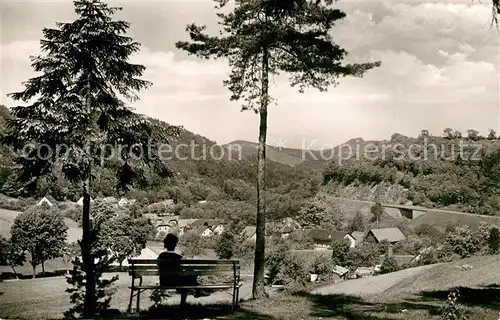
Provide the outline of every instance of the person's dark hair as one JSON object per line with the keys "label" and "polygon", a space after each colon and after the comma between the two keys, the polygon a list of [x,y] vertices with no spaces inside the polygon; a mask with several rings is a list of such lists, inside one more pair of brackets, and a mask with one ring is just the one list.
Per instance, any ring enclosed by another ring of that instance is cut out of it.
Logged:
{"label": "person's dark hair", "polygon": [[178,237],[175,235],[171,233],[169,233],[164,239],[164,246],[167,250],[171,250],[171,251],[175,250],[176,246],[178,242]]}

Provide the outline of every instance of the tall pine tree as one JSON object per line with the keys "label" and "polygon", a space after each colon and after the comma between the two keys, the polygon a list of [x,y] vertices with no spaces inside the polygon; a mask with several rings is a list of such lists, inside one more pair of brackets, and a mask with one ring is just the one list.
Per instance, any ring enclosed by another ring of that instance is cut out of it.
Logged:
{"label": "tall pine tree", "polygon": [[265,235],[265,191],[266,143],[268,106],[271,100],[269,93],[269,82],[271,77],[282,72],[289,74],[291,85],[299,87],[299,91],[303,92],[306,87],[312,87],[324,91],[330,86],[336,85],[340,76],[362,76],[366,71],[378,66],[380,62],[355,64],[343,64],[342,61],[348,52],[335,44],[329,33],[335,22],[342,19],[346,16],[344,12],[331,6],[333,1],[307,0],[234,0],[234,10],[229,13],[222,13],[230,0],[214,0],[218,11],[219,24],[224,28],[219,36],[210,36],[204,32],[205,27],[194,24],[186,26],[192,42],[177,42],[176,47],[202,58],[227,58],[231,69],[231,75],[224,83],[232,93],[231,100],[243,100],[243,110],[252,110],[259,114],[260,122],[258,140],[257,217],[253,293],[254,298],[266,296],[264,288]]}
{"label": "tall pine tree", "polygon": [[39,177],[46,176],[56,179],[62,170],[66,178],[81,186],[83,198],[82,229],[82,257],[86,279],[83,317],[94,316],[96,303],[96,280],[94,276],[94,261],[91,255],[90,222],[89,214],[91,194],[90,186],[95,167],[103,164],[103,157],[109,157],[112,150],[120,152],[121,165],[117,171],[119,188],[126,189],[138,173],[137,166],[147,164],[168,174],[158,157],[148,157],[157,154],[159,142],[167,142],[167,138],[178,134],[180,128],[174,127],[163,129],[152,124],[146,117],[136,114],[124,101],[134,102],[138,97],[138,92],[152,84],[140,78],[146,67],[129,63],[129,57],[139,50],[139,44],[125,35],[130,23],[111,19],[113,14],[122,8],[111,7],[99,0],[79,0],[74,2],[77,18],[73,22],[57,23],[55,28],[43,28],[43,38],[40,42],[44,55],[31,57],[33,70],[42,74],[26,81],[24,91],[10,94],[12,98],[27,104],[12,108],[12,118],[8,123],[8,131],[3,140],[22,153],[17,159],[17,179],[25,184],[27,191],[34,189]]}

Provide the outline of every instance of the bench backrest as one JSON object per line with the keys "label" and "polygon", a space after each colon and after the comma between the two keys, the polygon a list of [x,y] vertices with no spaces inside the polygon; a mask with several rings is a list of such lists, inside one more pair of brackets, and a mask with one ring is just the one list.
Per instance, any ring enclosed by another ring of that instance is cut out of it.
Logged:
{"label": "bench backrest", "polygon": [[[179,268],[176,268],[170,272],[166,269],[163,274],[180,275],[232,275],[235,279],[240,277],[240,265],[238,260],[198,260],[182,259],[180,261]],[[158,263],[158,259],[129,259],[129,275],[135,278],[146,276],[159,276]]]}

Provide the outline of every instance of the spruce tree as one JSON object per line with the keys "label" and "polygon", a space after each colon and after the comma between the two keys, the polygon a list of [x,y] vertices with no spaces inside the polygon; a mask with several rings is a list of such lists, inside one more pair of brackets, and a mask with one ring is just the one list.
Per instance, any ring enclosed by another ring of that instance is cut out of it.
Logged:
{"label": "spruce tree", "polygon": [[268,106],[272,99],[269,94],[269,81],[272,76],[284,73],[290,74],[290,82],[292,86],[298,86],[300,93],[307,87],[312,87],[322,91],[337,84],[340,77],[349,76],[361,76],[367,71],[380,65],[380,62],[364,63],[342,63],[347,52],[333,41],[330,31],[336,21],[345,18],[346,14],[332,5],[333,1],[305,0],[234,0],[234,9],[224,14],[228,0],[214,0],[220,22],[223,30],[219,36],[210,36],[204,32],[205,27],[192,24],[186,27],[192,41],[188,42],[183,41],[176,43],[177,47],[202,58],[227,58],[231,69],[230,78],[223,83],[232,93],[231,100],[243,100],[242,110],[252,110],[259,115],[260,121],[258,138],[257,193],[256,245],[255,250],[253,294],[254,298],[266,296],[264,288],[265,236],[265,187],[266,145]]}
{"label": "spruce tree", "polygon": [[31,57],[33,69],[40,74],[25,82],[23,91],[10,94],[10,98],[26,104],[12,108],[12,119],[8,121],[8,131],[2,140],[23,153],[15,159],[19,169],[16,173],[17,180],[23,183],[26,192],[34,189],[39,178],[44,175],[56,180],[62,172],[66,178],[79,185],[83,196],[82,230],[82,257],[86,280],[83,316],[87,318],[94,315],[96,308],[96,280],[94,276],[94,262],[91,255],[90,210],[91,191],[90,187],[95,167],[103,165],[103,158],[118,150],[121,163],[117,171],[119,188],[125,190],[139,172],[136,166],[147,164],[168,174],[157,157],[149,157],[157,152],[158,142],[166,142],[167,138],[180,132],[174,127],[161,129],[153,124],[144,116],[136,114],[126,102],[136,101],[140,90],[149,87],[151,83],[140,78],[145,66],[129,63],[129,57],[139,50],[139,44],[125,35],[129,25],[127,21],[113,20],[112,15],[121,8],[111,7],[99,0],[76,0],[74,6],[77,17],[73,22],[56,23],[56,28],[43,28],[43,38],[40,42],[43,55]]}

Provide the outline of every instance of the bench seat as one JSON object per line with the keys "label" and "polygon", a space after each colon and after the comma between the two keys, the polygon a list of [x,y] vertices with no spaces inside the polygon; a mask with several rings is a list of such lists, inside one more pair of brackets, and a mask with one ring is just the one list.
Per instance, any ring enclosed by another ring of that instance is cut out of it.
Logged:
{"label": "bench seat", "polygon": [[[198,276],[223,276],[227,279],[218,283],[210,284],[203,284],[184,286],[180,285],[162,286],[158,284],[154,285],[142,285],[143,277],[159,277],[158,263],[158,259],[129,259],[129,273],[132,278],[131,292],[128,310],[130,313],[133,300],[136,296],[136,311],[140,312],[140,296],[141,292],[148,290],[162,289],[169,290],[179,289],[183,290],[196,289],[232,289],[232,311],[238,306],[239,290],[242,285],[240,281],[240,266],[238,260],[204,260],[184,259],[180,260],[179,268],[166,273],[172,276],[183,276],[187,275]],[[140,279],[137,285],[135,279]]]}

